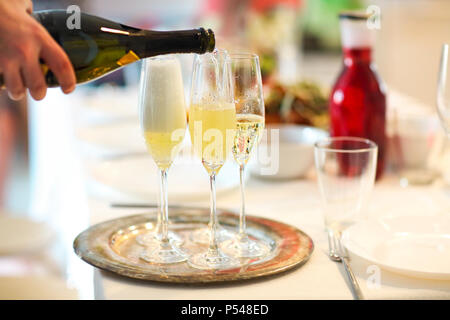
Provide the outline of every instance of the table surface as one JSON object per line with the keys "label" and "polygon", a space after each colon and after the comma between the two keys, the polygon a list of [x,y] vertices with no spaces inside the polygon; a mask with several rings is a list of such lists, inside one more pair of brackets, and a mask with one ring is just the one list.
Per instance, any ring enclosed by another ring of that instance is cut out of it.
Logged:
{"label": "table surface", "polygon": [[[102,287],[103,298],[110,299],[227,299],[231,298],[236,299],[352,299],[351,291],[347,284],[342,264],[332,262],[327,255],[328,246],[321,215],[318,191],[314,179],[280,182],[268,182],[252,180],[247,184],[247,206],[249,214],[275,219],[296,226],[312,237],[315,245],[315,249],[309,261],[303,266],[295,270],[269,278],[262,278],[257,280],[223,285],[193,286],[170,285],[131,280],[103,272],[97,273]],[[365,297],[369,299],[446,299],[450,298],[450,281],[443,281],[416,279],[380,269],[371,262],[352,256],[351,265],[356,275]],[[396,179],[388,177],[376,184],[372,197],[372,201],[369,210],[369,216],[401,215],[414,213],[421,214],[448,214],[450,210],[450,201],[440,187],[420,187],[398,188]],[[108,202],[96,200],[90,200],[91,211],[96,213],[92,216],[91,224],[130,214],[145,212],[145,210],[111,209]],[[239,202],[239,192],[231,192],[218,197],[218,206],[237,211]],[[374,276],[379,276],[380,286],[373,285]],[[208,201],[195,203],[208,207]],[[374,270],[378,270],[380,275],[374,275]],[[397,203],[406,203],[401,206]]]}
{"label": "table surface", "polygon": [[[31,164],[32,182],[32,204],[30,211],[33,218],[50,221],[52,225],[60,231],[65,252],[58,263],[62,270],[62,275],[70,285],[77,288],[81,299],[266,299],[353,299],[346,279],[343,266],[330,260],[327,255],[328,245],[320,209],[319,193],[313,171],[304,179],[273,181],[251,178],[246,185],[246,205],[248,214],[275,219],[292,225],[307,233],[314,241],[315,249],[309,261],[300,268],[272,277],[237,283],[201,286],[193,285],[172,285],[134,280],[101,271],[80,260],[73,252],[72,243],[77,234],[93,224],[131,214],[144,213],[146,209],[112,209],[109,203],[133,199],[94,196],[84,167],[86,162],[80,155],[74,135],[73,106],[78,100],[64,96],[58,90],[50,90],[45,102],[34,103],[30,106],[32,139],[31,144],[33,155]],[[365,217],[376,217],[412,214],[450,216],[450,197],[446,186],[441,180],[429,186],[418,186],[400,187],[397,177],[388,175],[375,184],[370,203],[365,213]],[[371,262],[351,256],[351,264],[365,297],[369,299],[450,299],[450,281],[440,281],[412,278],[380,269]],[[235,189],[218,196],[216,206],[238,212],[240,200],[239,190]],[[209,198],[186,204],[209,207]],[[373,285],[374,276],[380,280],[379,285]]]}

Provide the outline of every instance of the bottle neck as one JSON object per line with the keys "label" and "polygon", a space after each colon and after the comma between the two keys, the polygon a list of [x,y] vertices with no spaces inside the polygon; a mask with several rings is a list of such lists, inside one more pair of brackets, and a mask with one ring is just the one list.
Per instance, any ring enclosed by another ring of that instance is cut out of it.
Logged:
{"label": "bottle neck", "polygon": [[356,48],[345,48],[344,46],[343,51],[344,65],[347,67],[351,67],[355,65],[370,65],[372,61],[372,48],[368,47]]}
{"label": "bottle neck", "polygon": [[140,58],[145,58],[157,55],[172,53],[193,53],[202,54],[206,52],[211,52],[215,46],[214,36],[211,30],[206,30],[201,28],[197,29],[176,31],[158,31],[142,30],[134,35],[131,42],[139,52]]}
{"label": "bottle neck", "polygon": [[357,19],[341,18],[340,22],[341,28],[341,40],[343,49],[344,63],[345,66],[350,67],[354,65],[370,65],[372,48],[375,42],[375,34],[373,29],[368,28],[367,21],[364,19]]}

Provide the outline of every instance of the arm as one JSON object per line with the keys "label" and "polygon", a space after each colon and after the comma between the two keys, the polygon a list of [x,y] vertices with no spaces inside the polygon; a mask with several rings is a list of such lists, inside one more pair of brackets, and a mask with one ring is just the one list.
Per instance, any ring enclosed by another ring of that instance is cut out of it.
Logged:
{"label": "arm", "polygon": [[0,94],[0,164],[0,208],[4,206],[5,198],[5,187],[11,167],[12,159],[14,155],[14,151],[16,140],[16,120],[10,108],[3,103],[7,100],[3,98],[4,95]]}
{"label": "arm", "polygon": [[11,98],[15,100],[19,100],[24,96],[26,88],[28,88],[32,97],[37,100],[42,100],[45,96],[47,88],[43,74],[40,66],[39,59],[42,59],[53,72],[57,78],[60,85],[64,93],[70,93],[75,89],[76,80],[72,64],[64,51],[41,25],[30,15],[32,12],[32,4],[31,0],[0,0],[0,71],[3,75],[6,87]]}

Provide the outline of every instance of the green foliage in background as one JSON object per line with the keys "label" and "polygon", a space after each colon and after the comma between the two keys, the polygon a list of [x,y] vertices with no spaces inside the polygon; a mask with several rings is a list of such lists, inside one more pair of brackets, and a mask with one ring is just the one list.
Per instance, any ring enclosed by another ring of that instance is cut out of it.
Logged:
{"label": "green foliage in background", "polygon": [[339,12],[346,10],[350,10],[365,9],[364,1],[360,0],[308,0],[302,19],[304,36],[304,50],[340,50],[340,45]]}

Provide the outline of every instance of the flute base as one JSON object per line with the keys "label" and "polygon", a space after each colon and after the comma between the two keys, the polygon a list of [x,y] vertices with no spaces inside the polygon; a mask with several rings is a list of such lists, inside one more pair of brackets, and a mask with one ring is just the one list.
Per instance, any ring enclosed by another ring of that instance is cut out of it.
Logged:
{"label": "flute base", "polygon": [[[159,244],[162,240],[162,234],[159,232],[155,231],[151,231],[149,232],[143,233],[137,236],[136,238],[136,242],[145,247],[153,247]],[[169,230],[168,235],[169,241],[173,244],[177,246],[181,246],[182,245],[184,241],[180,236],[175,233]]]}
{"label": "flute base", "polygon": [[214,270],[233,269],[241,266],[240,260],[236,259],[225,254],[219,249],[213,250],[209,249],[205,252],[199,253],[192,256],[188,259],[188,264],[192,267],[197,269],[206,270]]}
{"label": "flute base", "polygon": [[251,239],[248,236],[242,237],[239,236],[232,239],[225,241],[221,244],[221,249],[227,254],[234,257],[243,258],[251,258],[264,257],[270,252],[271,248],[269,245],[262,241],[255,240]]}
{"label": "flute base", "polygon": [[[208,245],[210,241],[210,231],[209,227],[205,227],[199,229],[192,232],[190,236],[190,240],[198,244]],[[216,230],[216,240],[219,244],[220,243],[227,240],[232,239],[236,237],[236,233],[230,231],[219,225]]]}
{"label": "flute base", "polygon": [[169,264],[182,262],[187,260],[188,255],[180,249],[172,245],[169,240],[168,242],[162,242],[157,246],[153,249],[148,249],[140,255],[140,258],[145,261],[150,263],[165,264]]}

